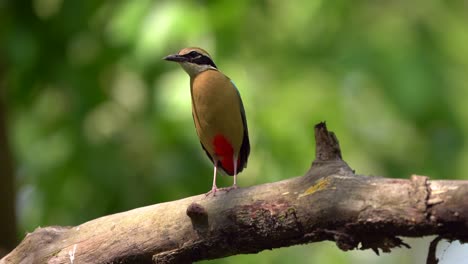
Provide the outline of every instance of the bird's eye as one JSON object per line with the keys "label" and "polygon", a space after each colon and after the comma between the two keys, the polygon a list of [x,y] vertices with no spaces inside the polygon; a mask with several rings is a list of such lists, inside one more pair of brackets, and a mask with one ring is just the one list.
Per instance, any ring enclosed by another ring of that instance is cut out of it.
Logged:
{"label": "bird's eye", "polygon": [[195,51],[190,51],[192,52],[188,53],[189,56],[193,58],[198,57],[201,55],[199,53]]}

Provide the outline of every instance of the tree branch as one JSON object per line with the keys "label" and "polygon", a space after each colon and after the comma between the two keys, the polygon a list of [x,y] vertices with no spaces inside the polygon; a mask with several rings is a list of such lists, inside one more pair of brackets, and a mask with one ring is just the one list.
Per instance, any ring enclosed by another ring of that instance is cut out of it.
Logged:
{"label": "tree branch", "polygon": [[468,241],[468,181],[429,180],[424,176],[413,175],[410,180],[356,175],[342,159],[338,141],[333,133],[328,132],[324,123],[316,125],[316,158],[306,175],[282,181],[222,192],[215,197],[200,195],[165,203],[158,204],[100,218],[82,224],[76,227],[53,227],[39,228],[27,235],[19,246],[3,259],[0,263],[72,263],[71,258],[78,263],[190,263],[198,260],[219,258],[242,253],[254,253],[268,249],[327,240],[335,241],[338,247],[343,250],[360,249],[388,252],[395,247],[408,246],[398,236],[416,237],[433,235],[452,240]]}

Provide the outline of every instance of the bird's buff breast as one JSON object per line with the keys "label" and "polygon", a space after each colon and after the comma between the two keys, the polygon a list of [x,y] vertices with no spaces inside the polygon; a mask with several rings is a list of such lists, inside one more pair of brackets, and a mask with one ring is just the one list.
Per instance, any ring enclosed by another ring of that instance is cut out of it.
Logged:
{"label": "bird's buff breast", "polygon": [[221,142],[228,143],[232,146],[233,154],[238,154],[241,146],[243,134],[243,126],[240,109],[240,101],[239,96],[235,88],[227,77],[217,71],[207,71],[198,75],[192,82],[191,88],[192,98],[192,108],[194,119],[196,129],[201,142],[208,152],[213,156],[219,155],[219,151],[215,145]]}

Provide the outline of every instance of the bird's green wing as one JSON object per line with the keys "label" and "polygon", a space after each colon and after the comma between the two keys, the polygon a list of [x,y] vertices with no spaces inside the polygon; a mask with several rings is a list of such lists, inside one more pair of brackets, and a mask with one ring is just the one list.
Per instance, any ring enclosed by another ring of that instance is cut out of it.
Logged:
{"label": "bird's green wing", "polygon": [[238,158],[239,160],[238,172],[241,172],[247,165],[247,160],[250,153],[250,145],[248,132],[248,128],[245,111],[244,107],[239,91],[233,81],[231,79],[231,82],[236,90],[239,99],[242,122],[243,122],[244,130],[243,138]]}

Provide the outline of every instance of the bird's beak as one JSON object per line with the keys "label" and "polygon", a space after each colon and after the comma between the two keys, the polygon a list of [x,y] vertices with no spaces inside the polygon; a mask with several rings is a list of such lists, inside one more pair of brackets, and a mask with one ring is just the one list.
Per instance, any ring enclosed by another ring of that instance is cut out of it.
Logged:
{"label": "bird's beak", "polygon": [[178,62],[185,62],[189,60],[187,58],[177,54],[171,54],[173,55],[169,55],[163,58],[164,60]]}

